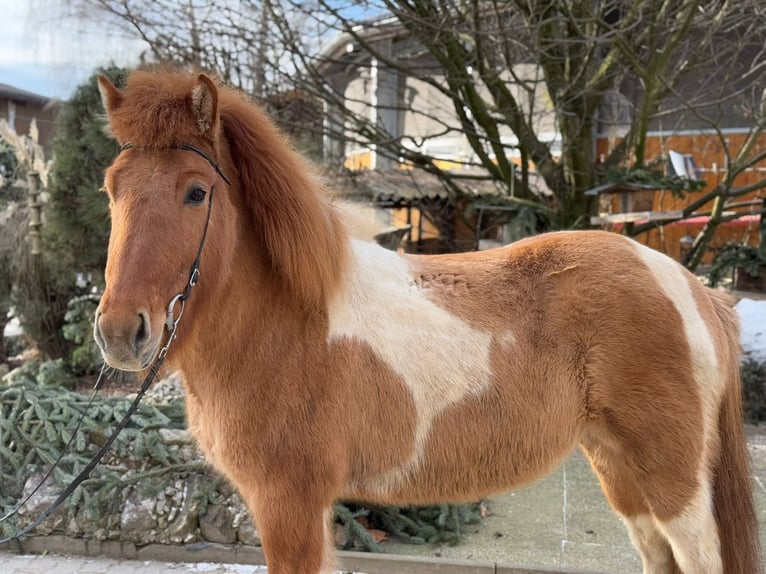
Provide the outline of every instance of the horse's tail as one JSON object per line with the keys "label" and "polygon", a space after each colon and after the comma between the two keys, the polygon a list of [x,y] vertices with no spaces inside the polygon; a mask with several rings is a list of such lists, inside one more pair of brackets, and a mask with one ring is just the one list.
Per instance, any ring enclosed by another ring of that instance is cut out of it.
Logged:
{"label": "horse's tail", "polygon": [[741,388],[739,365],[740,346],[738,320],[734,311],[722,298],[714,297],[717,314],[724,326],[729,347],[727,351],[728,359],[722,366],[726,371],[721,374],[727,379],[719,414],[718,427],[720,438],[720,452],[717,462],[713,463],[714,481],[714,508],[719,534],[724,571],[728,574],[756,574],[762,572],[761,568],[757,518],[754,507],[749,459],[743,427]]}

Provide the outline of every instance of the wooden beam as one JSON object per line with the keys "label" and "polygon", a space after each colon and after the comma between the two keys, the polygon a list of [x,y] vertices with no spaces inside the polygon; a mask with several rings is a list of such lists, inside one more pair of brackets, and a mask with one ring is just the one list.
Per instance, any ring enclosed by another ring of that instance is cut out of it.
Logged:
{"label": "wooden beam", "polygon": [[636,222],[640,221],[644,222],[649,221],[677,220],[683,218],[683,211],[681,210],[658,212],[650,211],[608,214],[591,217],[590,221],[592,225],[597,225]]}

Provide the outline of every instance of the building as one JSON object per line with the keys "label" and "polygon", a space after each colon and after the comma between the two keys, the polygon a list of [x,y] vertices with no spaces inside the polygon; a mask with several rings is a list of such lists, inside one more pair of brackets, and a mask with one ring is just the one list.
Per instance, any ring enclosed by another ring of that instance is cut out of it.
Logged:
{"label": "building", "polygon": [[55,118],[58,111],[58,100],[33,93],[0,82],[0,117],[7,121],[11,128],[21,135],[28,135],[34,120],[38,134],[38,141],[45,148],[49,148],[52,142]]}
{"label": "building", "polygon": [[[435,157],[439,166],[463,174],[475,160],[474,150],[461,129],[458,113],[449,98],[421,77],[428,76],[438,83],[443,77],[443,68],[435,63],[430,54],[394,19],[387,19],[338,35],[322,51],[318,68],[332,93],[348,110],[366,116],[371,129],[377,129],[381,140],[398,140],[406,150]],[[737,153],[754,127],[752,119],[739,112],[736,104],[723,105],[716,127],[712,127],[691,114],[666,113],[654,119],[648,129],[646,161],[676,154],[688,168],[686,175],[705,180],[707,191],[727,178],[727,157]],[[394,155],[383,145],[370,145],[335,108],[325,105],[323,150],[326,161],[342,162],[350,171],[372,170],[383,173],[408,167],[408,162]],[[537,65],[519,62],[503,79],[512,90],[519,81],[538,87],[527,99],[525,113],[532,114],[535,133],[550,149],[554,159],[561,153],[561,139],[556,127],[556,118]],[[593,156],[597,162],[614,148],[627,131],[637,88],[626,83],[618,93],[610,94],[595,118]],[[669,215],[662,227],[641,235],[636,238],[679,259],[683,243],[703,229],[710,204],[700,206],[691,217],[677,223]],[[762,190],[754,190],[736,199],[751,215],[721,227],[716,234],[716,243],[757,239]],[[648,211],[657,214],[676,214],[696,199],[699,193],[681,197],[660,189],[650,195]],[[516,167],[521,165],[515,134],[506,126],[501,126],[498,138],[507,157]],[[766,179],[766,161],[760,161],[737,176],[734,186],[749,186]],[[408,190],[401,199],[386,193],[385,202],[395,205],[419,208],[419,193]],[[681,92],[693,93],[710,78],[688,77],[680,88]],[[421,78],[406,75],[397,64],[404,62],[419,70]],[[625,223],[603,221],[604,228],[622,231]],[[540,195],[547,193],[542,177],[535,177]],[[360,48],[360,38],[374,47],[374,54]],[[766,137],[755,143],[757,148],[766,149]],[[630,223],[645,223],[640,212]],[[421,220],[408,212],[407,223]],[[744,53],[743,66],[753,55]],[[527,167],[533,175],[536,166],[527,163]]]}

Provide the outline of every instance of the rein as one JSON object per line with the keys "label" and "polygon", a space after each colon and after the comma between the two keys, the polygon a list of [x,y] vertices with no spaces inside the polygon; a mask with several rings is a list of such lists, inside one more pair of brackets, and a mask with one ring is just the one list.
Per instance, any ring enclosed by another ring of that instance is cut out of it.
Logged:
{"label": "rein", "polygon": [[[197,252],[189,273],[189,278],[183,290],[172,298],[168,306],[165,327],[168,332],[167,340],[150,366],[149,371],[130,407],[107,440],[89,462],[45,511],[30,524],[12,536],[0,539],[0,546],[19,539],[33,530],[49,517],[73,492],[85,480],[89,478],[91,473],[104,456],[137,409],[141,400],[156,377],[162,366],[172,343],[176,338],[176,331],[184,311],[185,303],[199,279],[200,275],[199,267],[209,225],[215,186],[211,186],[208,202],[207,217]],[[73,432],[62,452],[43,477],[39,484],[20,502],[10,511],[0,519],[1,523],[14,516],[43,485],[57,466],[72,443],[83,420],[85,412],[84,410]],[[190,144],[175,144],[169,148],[191,151],[206,159],[223,181],[230,186],[231,182],[224,174],[217,163],[204,151]],[[93,392],[86,406],[86,411],[92,404],[99,389],[106,366],[104,365],[94,386]],[[132,149],[133,145],[127,144],[121,147],[121,151]],[[180,307],[176,316],[175,310],[180,301]]]}

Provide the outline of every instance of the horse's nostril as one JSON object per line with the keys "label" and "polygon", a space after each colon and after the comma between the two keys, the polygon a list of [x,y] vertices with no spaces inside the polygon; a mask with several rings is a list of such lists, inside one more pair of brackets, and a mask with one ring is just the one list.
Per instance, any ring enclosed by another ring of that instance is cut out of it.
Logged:
{"label": "horse's nostril", "polygon": [[99,323],[101,315],[101,311],[97,311],[96,316],[94,323],[94,338],[97,344],[102,350],[106,348],[106,343]]}
{"label": "horse's nostril", "polygon": [[138,327],[137,329],[134,343],[137,354],[140,354],[143,348],[150,338],[150,331],[148,315],[147,313],[142,311],[138,315]]}

